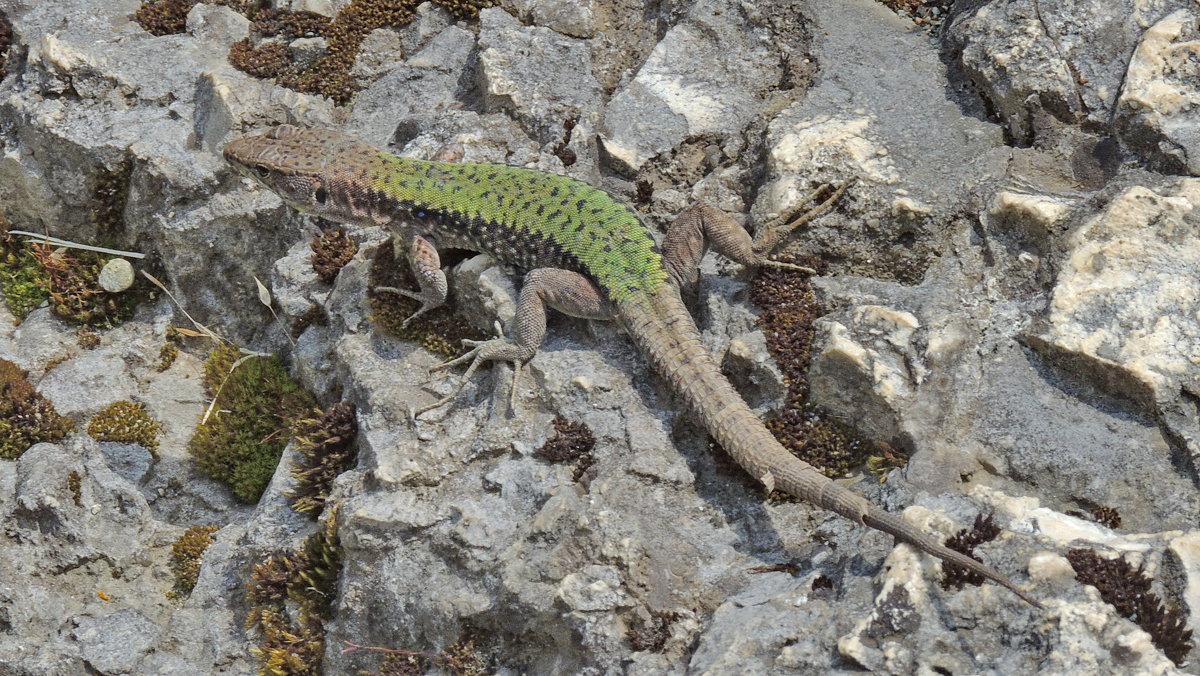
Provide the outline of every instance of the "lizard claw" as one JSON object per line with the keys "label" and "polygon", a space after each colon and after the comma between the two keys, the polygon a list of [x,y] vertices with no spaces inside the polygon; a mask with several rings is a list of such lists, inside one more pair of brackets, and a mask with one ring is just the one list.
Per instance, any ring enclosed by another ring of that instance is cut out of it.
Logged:
{"label": "lizard claw", "polygon": [[482,341],[464,339],[462,343],[471,349],[463,355],[433,367],[430,372],[435,372],[469,361],[470,363],[459,384],[452,393],[429,405],[420,408],[410,413],[413,419],[424,413],[449,403],[457,398],[480,365],[486,361],[506,361],[514,363],[514,377],[508,401],[509,411],[513,410],[515,402],[516,383],[525,361],[532,357],[533,351],[523,347],[503,337]]}
{"label": "lizard claw", "polygon": [[386,286],[378,286],[373,289],[377,292],[391,293],[415,300],[421,303],[419,308],[402,322],[400,328],[404,329],[415,319],[429,311],[438,307],[443,304],[443,300],[436,297],[431,297],[423,293],[396,287]]}

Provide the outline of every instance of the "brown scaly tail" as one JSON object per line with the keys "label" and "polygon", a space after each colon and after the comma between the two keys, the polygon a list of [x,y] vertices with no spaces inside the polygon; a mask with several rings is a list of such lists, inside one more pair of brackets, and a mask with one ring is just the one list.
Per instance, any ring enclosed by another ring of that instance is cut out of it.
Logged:
{"label": "brown scaly tail", "polygon": [[700,418],[709,432],[737,463],[764,484],[768,491],[778,489],[862,524],[889,534],[931,555],[963,567],[1009,589],[1027,602],[1040,608],[1041,604],[993,569],[959,552],[949,549],[904,520],[873,505],[857,494],[833,482],[810,465],[792,455],[775,439],[722,374],[703,344],[700,335],[674,287],[668,285],[651,294],[641,295],[619,303],[618,310],[621,320],[634,341],[659,372]]}

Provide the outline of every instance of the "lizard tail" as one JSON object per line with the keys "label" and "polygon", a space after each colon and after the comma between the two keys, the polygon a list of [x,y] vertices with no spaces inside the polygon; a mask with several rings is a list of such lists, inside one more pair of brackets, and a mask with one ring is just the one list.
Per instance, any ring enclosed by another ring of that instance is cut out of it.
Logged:
{"label": "lizard tail", "polygon": [[1007,588],[1032,605],[1042,607],[1039,603],[997,571],[959,552],[949,549],[904,520],[873,505],[859,495],[831,481],[812,466],[795,457],[780,444],[755,415],[721,372],[703,343],[699,332],[673,286],[668,285],[651,294],[639,295],[617,303],[620,319],[641,351],[701,420],[709,432],[740,466],[771,490],[777,489],[893,536],[944,561],[955,563]]}

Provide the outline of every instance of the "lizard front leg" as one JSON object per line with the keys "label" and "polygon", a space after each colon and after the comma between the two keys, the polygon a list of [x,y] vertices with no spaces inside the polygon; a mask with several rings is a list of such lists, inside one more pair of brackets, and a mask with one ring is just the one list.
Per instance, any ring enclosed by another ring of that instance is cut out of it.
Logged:
{"label": "lizard front leg", "polygon": [[420,301],[420,307],[401,324],[401,328],[405,327],[413,320],[429,311],[445,304],[448,292],[447,278],[440,266],[440,258],[435,248],[429,241],[418,235],[412,235],[408,239],[404,255],[419,286],[419,292],[388,286],[375,287],[376,292],[390,292]]}
{"label": "lizard front leg", "polygon": [[769,260],[768,256],[788,234],[828,210],[854,181],[843,182],[830,196],[814,206],[810,207],[829,186],[822,185],[785,212],[760,227],[753,239],[740,224],[723,211],[704,203],[694,205],[679,215],[669,228],[663,245],[665,266],[680,289],[690,289],[698,280],[698,265],[709,245],[719,253],[738,263],[749,266],[771,266],[813,273],[811,269],[787,263]]}
{"label": "lizard front leg", "polygon": [[485,341],[463,340],[464,344],[472,349],[464,355],[434,367],[431,371],[438,371],[469,361],[471,362],[458,388],[445,398],[411,413],[412,417],[442,406],[456,398],[479,366],[485,361],[506,361],[514,363],[514,374],[508,402],[510,412],[514,407],[517,382],[524,364],[532,357],[543,341],[547,325],[546,306],[572,316],[591,319],[612,319],[615,313],[601,291],[590,279],[576,272],[553,268],[537,268],[528,273],[519,296],[513,327],[514,339],[499,337]]}

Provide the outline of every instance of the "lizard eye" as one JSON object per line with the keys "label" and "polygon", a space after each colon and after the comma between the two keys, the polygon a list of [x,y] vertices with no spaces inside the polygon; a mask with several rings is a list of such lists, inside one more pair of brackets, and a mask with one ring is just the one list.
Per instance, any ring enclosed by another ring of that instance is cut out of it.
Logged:
{"label": "lizard eye", "polygon": [[265,179],[270,175],[270,169],[264,165],[257,165],[253,168],[258,177]]}
{"label": "lizard eye", "polygon": [[320,206],[325,206],[328,196],[326,189],[322,187],[318,187],[314,193],[314,199],[316,203]]}

